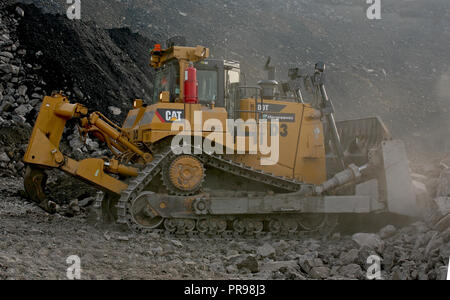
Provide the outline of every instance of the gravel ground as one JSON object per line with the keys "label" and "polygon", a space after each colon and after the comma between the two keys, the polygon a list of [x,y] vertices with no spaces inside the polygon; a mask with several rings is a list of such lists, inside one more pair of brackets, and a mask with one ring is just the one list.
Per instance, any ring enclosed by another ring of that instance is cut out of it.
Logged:
{"label": "gravel ground", "polygon": [[390,224],[377,233],[358,233],[351,235],[336,233],[329,237],[309,235],[296,239],[265,238],[261,239],[211,240],[153,234],[149,236],[136,235],[128,231],[121,231],[105,225],[98,226],[88,221],[85,212],[71,219],[58,214],[49,215],[17,195],[22,186],[21,179],[1,178],[0,224],[0,279],[66,279],[67,264],[66,259],[73,254],[81,257],[82,279],[293,279],[365,279],[370,265],[366,261],[372,254],[381,258],[381,275],[383,279],[445,279],[447,261],[450,256],[450,229],[440,232],[432,230],[422,221],[397,229]]}

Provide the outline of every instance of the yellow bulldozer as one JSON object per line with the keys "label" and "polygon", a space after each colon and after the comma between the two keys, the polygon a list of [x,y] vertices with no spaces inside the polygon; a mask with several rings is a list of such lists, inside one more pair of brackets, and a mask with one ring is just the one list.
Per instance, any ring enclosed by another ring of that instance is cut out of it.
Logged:
{"label": "yellow bulldozer", "polygon": [[[157,44],[151,53],[150,66],[155,69],[154,95],[151,105],[145,105],[143,100],[136,99],[122,126],[118,126],[99,112],[90,113],[82,104],[71,104],[65,96],[57,93],[44,98],[24,159],[27,167],[24,183],[28,197],[49,212],[54,212],[56,205],[45,196],[46,170],[56,168],[99,188],[93,207],[101,220],[125,225],[139,232],[162,230],[175,233],[220,234],[242,234],[253,235],[265,232],[276,234],[319,230],[334,225],[338,215],[385,212],[416,217],[418,212],[404,144],[392,138],[380,119],[376,117],[336,122],[332,103],[325,90],[325,64],[318,62],[312,75],[302,75],[297,68],[289,70],[289,82],[281,83],[276,80],[269,60],[265,67],[269,76],[254,86],[245,85],[238,61],[209,59],[209,49],[203,46],[185,47],[172,45],[166,49]],[[111,153],[110,158],[93,158],[77,161],[61,153],[59,146],[66,123],[70,119],[79,119],[80,135],[95,137],[107,145]],[[304,99],[305,90],[310,92],[310,102]]]}

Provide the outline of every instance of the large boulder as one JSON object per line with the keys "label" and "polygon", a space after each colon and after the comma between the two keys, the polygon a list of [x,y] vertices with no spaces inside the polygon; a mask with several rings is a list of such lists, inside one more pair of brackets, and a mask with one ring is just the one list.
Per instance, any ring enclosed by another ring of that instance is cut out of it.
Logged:
{"label": "large boulder", "polygon": [[266,272],[271,273],[279,270],[285,268],[291,268],[295,269],[298,268],[298,264],[297,261],[293,260],[295,261],[272,261],[262,264],[261,269],[260,267],[260,272]]}
{"label": "large boulder", "polygon": [[352,236],[352,240],[357,243],[360,247],[368,247],[368,248],[376,250],[378,253],[382,253],[384,248],[385,243],[384,242],[377,234],[367,233],[357,233]]}
{"label": "large boulder", "polygon": [[12,66],[8,64],[0,64],[0,72],[2,72],[6,74],[8,74],[12,73],[13,69],[12,71]]}
{"label": "large boulder", "polygon": [[343,264],[341,265],[346,265],[357,262],[359,258],[359,250],[355,249],[351,249],[350,251],[342,252],[340,256],[339,261]]}
{"label": "large boulder", "polygon": [[311,252],[304,255],[301,255],[298,260],[298,263],[304,272],[309,273],[314,266],[315,268],[315,260],[317,257],[317,253],[315,252]]}
{"label": "large boulder", "polygon": [[274,257],[276,252],[275,248],[270,245],[271,244],[265,243],[264,245],[257,248],[257,254],[262,257],[264,258],[267,257]]}
{"label": "large boulder", "polygon": [[314,279],[327,279],[329,276],[330,278],[330,270],[329,268],[324,266],[319,266],[321,267],[314,267],[310,270],[309,275]]}
{"label": "large boulder", "polygon": [[10,157],[9,159],[8,155],[4,152],[0,154],[0,162],[6,162],[6,163],[10,162]]}
{"label": "large boulder", "polygon": [[382,239],[386,239],[395,235],[396,231],[396,230],[395,226],[391,225],[387,225],[380,230],[379,234]]}
{"label": "large boulder", "polygon": [[255,273],[259,272],[259,265],[257,260],[254,256],[250,255],[248,255],[243,259],[238,262],[237,265],[236,265],[238,269],[248,269],[251,273]]}
{"label": "large boulder", "polygon": [[20,116],[26,116],[29,112],[33,110],[33,107],[31,105],[27,104],[23,104],[19,106],[19,107],[15,109],[15,113],[19,115]]}
{"label": "large boulder", "polygon": [[[430,204],[429,210],[428,221],[436,230],[442,231],[450,227],[450,168],[448,168],[447,164],[450,164],[450,159],[441,161],[441,165],[446,168],[442,171],[437,189],[437,196]],[[446,161],[449,160],[449,162]]]}
{"label": "large boulder", "polygon": [[363,276],[363,272],[361,268],[358,264],[350,264],[340,268],[339,271],[340,275],[346,278],[355,279],[359,279]]}
{"label": "large boulder", "polygon": [[19,86],[19,87],[17,91],[20,96],[25,96],[27,92],[28,88],[26,87],[28,86],[23,85]]}
{"label": "large boulder", "polygon": [[436,232],[430,240],[427,245],[425,249],[425,255],[428,255],[433,251],[437,249],[444,243],[444,239]]}
{"label": "large boulder", "polygon": [[225,257],[224,258],[224,267],[235,266],[228,269],[236,269],[240,270],[242,269],[246,269],[253,273],[257,273],[260,270],[258,261],[254,255],[248,255],[236,254]]}

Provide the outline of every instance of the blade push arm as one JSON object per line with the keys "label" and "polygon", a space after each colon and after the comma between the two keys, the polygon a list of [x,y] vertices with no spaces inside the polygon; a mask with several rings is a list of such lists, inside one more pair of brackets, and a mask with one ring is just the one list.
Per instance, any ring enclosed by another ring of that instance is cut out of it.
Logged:
{"label": "blade push arm", "polygon": [[127,137],[123,135],[120,128],[116,126],[104,116],[98,112],[94,112],[88,117],[81,119],[82,129],[83,133],[93,132],[95,136],[101,135],[100,136],[101,139],[108,143],[108,145],[114,154],[114,149],[111,149],[110,143],[117,149],[122,152],[128,150],[136,154],[142,158],[145,163],[152,161],[153,157],[148,153],[141,151],[137,146],[130,142]]}

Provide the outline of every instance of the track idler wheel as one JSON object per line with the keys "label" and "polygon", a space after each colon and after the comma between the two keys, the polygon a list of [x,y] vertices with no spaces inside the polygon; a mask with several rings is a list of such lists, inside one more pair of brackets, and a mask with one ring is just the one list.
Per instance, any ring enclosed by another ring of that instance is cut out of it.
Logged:
{"label": "track idler wheel", "polygon": [[57,208],[57,204],[53,202],[48,200],[45,191],[46,184],[48,177],[44,170],[38,167],[34,166],[28,165],[26,169],[24,180],[24,185],[26,194],[28,198],[34,202],[40,207],[49,213],[53,214],[56,213]]}
{"label": "track idler wheel", "polygon": [[[149,230],[158,228],[164,222],[164,218],[161,217],[151,205],[148,200],[148,197],[154,196],[155,194],[151,192],[142,192],[131,204],[129,210],[131,221],[140,229],[145,229]],[[165,228],[166,227],[166,223],[164,223]],[[165,220],[168,222],[171,220]],[[175,225],[174,225],[176,230],[176,223]]]}

